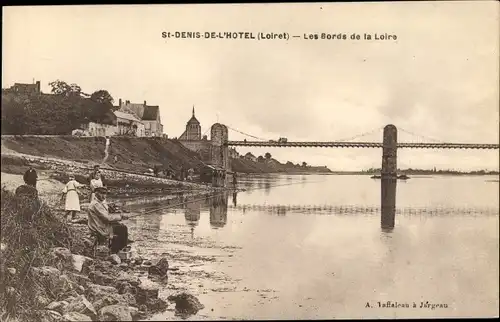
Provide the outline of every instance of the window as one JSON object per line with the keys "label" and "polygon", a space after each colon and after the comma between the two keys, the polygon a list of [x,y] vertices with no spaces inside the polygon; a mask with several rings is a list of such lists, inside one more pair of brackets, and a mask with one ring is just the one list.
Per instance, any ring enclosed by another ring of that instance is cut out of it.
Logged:
{"label": "window", "polygon": [[149,130],[150,128],[151,130],[151,123],[147,122],[145,124],[145,129]]}

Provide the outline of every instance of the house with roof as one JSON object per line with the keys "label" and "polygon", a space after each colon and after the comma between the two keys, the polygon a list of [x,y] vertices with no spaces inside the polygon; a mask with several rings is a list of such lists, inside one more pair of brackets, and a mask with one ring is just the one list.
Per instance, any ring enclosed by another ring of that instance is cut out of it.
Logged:
{"label": "house with roof", "polygon": [[245,159],[250,161],[257,162],[257,157],[250,152],[246,153],[244,157]]}
{"label": "house with roof", "polygon": [[128,99],[124,102],[119,98],[119,103],[118,110],[122,112],[135,114],[144,126],[144,136],[163,136],[163,126],[161,122],[160,110],[158,105],[148,105],[145,100],[143,104],[137,103],[131,103]]}
{"label": "house with roof", "polygon": [[12,92],[19,94],[41,94],[41,85],[40,81],[35,81],[37,82],[32,84],[24,83],[14,83],[14,85],[7,89],[5,91]]}
{"label": "house with roof", "polygon": [[129,135],[134,136],[141,137],[145,136],[145,125],[135,114],[122,112],[120,111],[115,111],[114,113],[117,118],[116,124],[117,123],[116,135]]}

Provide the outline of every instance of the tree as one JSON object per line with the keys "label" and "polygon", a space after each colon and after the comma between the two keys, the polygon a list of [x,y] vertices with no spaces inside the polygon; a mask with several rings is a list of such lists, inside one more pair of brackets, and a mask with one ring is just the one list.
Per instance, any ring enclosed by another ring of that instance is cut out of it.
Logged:
{"label": "tree", "polygon": [[272,155],[268,152],[266,152],[265,155],[265,157],[267,160],[271,159]]}
{"label": "tree", "polygon": [[302,162],[302,167],[307,167],[307,163],[306,162]]}
{"label": "tree", "polygon": [[286,164],[288,166],[294,166],[294,165],[291,161],[287,161]]}
{"label": "tree", "polygon": [[109,106],[113,106],[114,99],[113,98],[107,90],[97,90],[90,95],[90,99],[95,102],[101,104]]}
{"label": "tree", "polygon": [[263,162],[264,161],[264,157],[263,156],[259,156],[257,159],[258,162]]}
{"label": "tree", "polygon": [[53,94],[65,96],[81,96],[82,92],[81,87],[74,83],[69,85],[69,84],[63,81],[57,80],[50,83],[48,85],[52,87],[51,91]]}

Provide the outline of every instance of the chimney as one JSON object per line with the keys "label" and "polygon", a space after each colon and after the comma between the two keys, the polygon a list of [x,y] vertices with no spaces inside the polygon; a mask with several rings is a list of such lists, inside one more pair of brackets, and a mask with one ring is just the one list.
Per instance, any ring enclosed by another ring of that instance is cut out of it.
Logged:
{"label": "chimney", "polygon": [[41,92],[41,85],[40,81],[36,81],[36,86],[38,94],[39,93]]}
{"label": "chimney", "polygon": [[123,106],[122,105],[122,100],[120,97],[119,102],[119,107]]}
{"label": "chimney", "polygon": [[146,100],[144,100],[144,106],[146,106]]}
{"label": "chimney", "polygon": [[126,105],[127,105],[131,102],[129,100],[126,100]]}

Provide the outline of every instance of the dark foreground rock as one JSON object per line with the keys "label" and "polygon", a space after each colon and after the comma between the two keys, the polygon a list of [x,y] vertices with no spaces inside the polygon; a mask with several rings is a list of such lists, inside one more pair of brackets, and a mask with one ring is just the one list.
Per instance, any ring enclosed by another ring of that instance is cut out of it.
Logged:
{"label": "dark foreground rock", "polygon": [[169,296],[168,301],[175,302],[176,306],[176,313],[183,315],[189,315],[196,314],[200,310],[204,308],[204,305],[200,303],[200,301],[194,296],[185,292]]}

